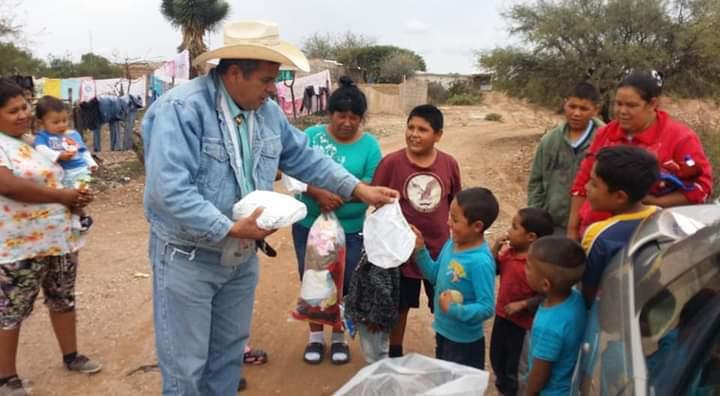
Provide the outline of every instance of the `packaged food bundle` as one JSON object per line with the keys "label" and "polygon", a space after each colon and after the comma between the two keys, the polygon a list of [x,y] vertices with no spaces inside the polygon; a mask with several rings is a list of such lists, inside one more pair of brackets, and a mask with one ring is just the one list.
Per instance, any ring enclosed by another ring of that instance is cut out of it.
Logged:
{"label": "packaged food bundle", "polygon": [[318,217],[310,229],[308,237],[305,255],[305,265],[300,293],[296,309],[291,314],[293,318],[333,326],[342,326],[343,320],[341,310],[346,252],[344,230],[334,213],[328,213]]}

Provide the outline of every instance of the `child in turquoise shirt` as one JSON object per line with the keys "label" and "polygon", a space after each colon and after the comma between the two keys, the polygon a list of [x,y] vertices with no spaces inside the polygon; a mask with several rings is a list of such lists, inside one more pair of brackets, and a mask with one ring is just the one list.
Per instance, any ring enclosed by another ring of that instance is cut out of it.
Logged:
{"label": "child in turquoise shirt", "polygon": [[555,236],[547,236],[539,239],[532,244],[528,254],[527,280],[531,288],[545,297],[535,316],[531,332],[529,355],[530,373],[528,378],[527,395],[569,395],[571,381],[585,329],[587,314],[582,295],[572,287],[582,278],[585,268],[586,256],[580,244],[565,237]]}
{"label": "child in turquoise shirt", "polygon": [[497,218],[499,209],[498,202],[490,190],[477,187],[464,190],[457,194],[451,204],[448,222],[452,238],[446,242],[436,261],[431,258],[420,231],[412,227],[417,236],[415,259],[424,277],[434,285],[435,316],[433,327],[436,333],[436,358],[443,359],[484,370],[485,353],[484,322],[494,314],[495,263],[492,253],[484,237],[485,232]]}

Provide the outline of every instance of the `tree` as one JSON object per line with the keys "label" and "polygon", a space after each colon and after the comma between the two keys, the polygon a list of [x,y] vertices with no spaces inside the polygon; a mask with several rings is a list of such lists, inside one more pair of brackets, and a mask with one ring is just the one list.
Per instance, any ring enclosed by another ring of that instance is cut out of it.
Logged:
{"label": "tree", "polygon": [[0,0],[0,7],[3,11],[0,15],[0,39],[3,39],[17,37],[20,33],[20,26],[16,23],[16,19],[13,10],[17,9],[18,5],[16,2],[7,0]]}
{"label": "tree", "polygon": [[417,56],[411,53],[402,51],[397,51],[384,59],[380,65],[380,73],[378,82],[394,83],[397,84],[402,82],[403,78],[407,78],[411,77],[420,69],[421,65]]}
{"label": "tree", "polygon": [[117,78],[123,76],[123,72],[122,67],[112,63],[108,59],[93,53],[87,53],[81,56],[81,61],[77,66],[78,75],[83,76],[91,76],[97,79]]}
{"label": "tree", "polygon": [[11,43],[0,43],[0,59],[3,59],[0,63],[0,76],[13,74],[30,75],[37,75],[41,74],[45,67],[44,61],[34,58],[30,52],[24,49],[18,47]]}
{"label": "tree", "polygon": [[[229,4],[223,0],[162,0],[161,7],[161,12],[173,26],[181,30],[183,37],[182,42],[178,48],[178,53],[186,49],[189,51],[191,61],[208,50],[204,40],[205,33],[209,31],[214,31],[229,14],[230,8]],[[191,72],[191,78],[198,74],[198,70],[192,67]]]}
{"label": "tree", "polygon": [[327,34],[314,33],[313,35],[306,39],[302,47],[303,52],[308,58],[321,59],[332,59],[336,57],[336,44],[331,36]]}
{"label": "tree", "polygon": [[51,57],[45,73],[46,77],[55,78],[92,77],[96,79],[118,78],[123,76],[123,71],[121,67],[112,63],[106,58],[93,53],[82,54],[80,63],[75,63],[68,57]]}
{"label": "tree", "polygon": [[343,34],[338,36],[334,36],[327,33],[315,33],[306,39],[302,47],[303,51],[307,57],[311,58],[328,59],[336,59],[344,52],[350,49],[363,48],[375,45],[375,39],[348,31]]}
{"label": "tree", "polygon": [[538,0],[531,3],[514,5],[503,16],[511,22],[510,33],[526,44],[522,47],[506,47],[479,54],[479,65],[495,72],[494,86],[516,96],[526,97],[532,101],[548,105],[556,105],[574,84],[587,78],[596,85],[607,101],[614,88],[627,70],[631,68],[658,70],[664,74],[668,90],[684,96],[705,96],[717,93],[720,88],[720,64],[716,61],[720,53],[720,40],[715,32],[720,28],[720,0]]}
{"label": "tree", "polygon": [[76,70],[76,64],[68,57],[57,57],[51,55],[48,64],[48,66],[45,72],[45,76],[49,78],[65,78],[80,77]]}
{"label": "tree", "polygon": [[382,73],[381,69],[382,65],[387,59],[396,54],[403,54],[416,60],[418,68],[415,70],[426,71],[426,65],[424,59],[412,51],[394,46],[384,45],[374,45],[374,46],[355,48],[349,48],[342,51],[337,59],[347,67],[361,69],[365,80],[369,82],[382,82],[381,77]]}
{"label": "tree", "polygon": [[306,39],[303,45],[303,52],[310,58],[331,59],[339,61],[349,69],[360,69],[366,82],[388,82],[397,83],[401,81],[403,75],[410,76],[419,70],[426,71],[426,61],[419,55],[407,49],[389,45],[376,45],[374,39],[348,31],[339,36],[316,33]]}

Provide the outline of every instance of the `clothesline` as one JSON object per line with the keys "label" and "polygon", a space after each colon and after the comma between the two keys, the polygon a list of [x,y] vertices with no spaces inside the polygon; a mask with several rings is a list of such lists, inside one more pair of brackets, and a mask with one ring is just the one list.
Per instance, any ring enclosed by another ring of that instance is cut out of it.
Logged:
{"label": "clothesline", "polygon": [[125,78],[103,79],[95,79],[91,77],[83,77],[63,79],[42,78],[37,80],[36,89],[43,94],[71,101],[70,103],[85,102],[102,95],[121,96],[130,94],[139,96],[142,100],[142,105],[146,107],[148,97],[157,98],[173,86],[182,84],[188,81],[190,72],[189,52],[185,50],[169,61],[165,62],[151,73],[142,77],[132,80]]}

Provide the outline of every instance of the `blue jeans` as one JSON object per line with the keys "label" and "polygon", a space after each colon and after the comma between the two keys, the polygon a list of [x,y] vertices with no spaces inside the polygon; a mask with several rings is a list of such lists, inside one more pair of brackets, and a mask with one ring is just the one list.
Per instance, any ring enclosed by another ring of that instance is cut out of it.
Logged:
{"label": "blue jeans", "polygon": [[[363,238],[361,233],[345,233],[346,243],[346,258],[343,287],[343,295],[347,294],[349,287],[351,277],[361,257],[363,249]],[[297,223],[292,226],[292,233],[299,273],[301,281],[304,271],[304,261],[309,229]]]}
{"label": "blue jeans", "polygon": [[109,124],[110,131],[111,151],[117,151],[122,150],[122,140],[120,129],[120,124],[119,119],[115,121],[111,121]]}
{"label": "blue jeans", "polygon": [[[113,121],[109,123],[110,135],[110,142],[112,151],[121,150],[120,143],[121,145],[120,136],[120,125],[119,121]],[[93,151],[98,152],[102,151],[101,146],[101,137],[102,123],[99,127],[93,130]]]}
{"label": "blue jeans", "polygon": [[152,233],[149,245],[150,258],[153,272],[153,304],[157,354],[163,380],[162,395],[203,396],[235,396],[240,379],[244,348],[249,335],[255,293],[258,277],[258,261],[257,256],[238,266],[220,266],[220,254],[209,250],[188,248],[168,244]]}
{"label": "blue jeans", "polygon": [[96,129],[92,131],[93,133],[93,151],[97,153],[97,152],[101,152],[101,134],[102,124],[100,124]]}
{"label": "blue jeans", "polygon": [[125,128],[122,145],[123,150],[132,150],[132,139],[137,112],[136,110],[129,110],[126,117],[125,124]]}
{"label": "blue jeans", "polygon": [[465,343],[461,343],[450,340],[436,332],[436,358],[447,361],[453,362],[483,370],[485,369],[485,341],[484,337],[476,341]]}

